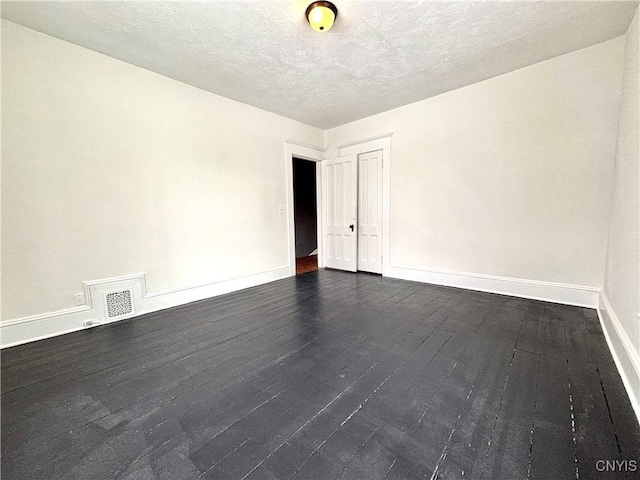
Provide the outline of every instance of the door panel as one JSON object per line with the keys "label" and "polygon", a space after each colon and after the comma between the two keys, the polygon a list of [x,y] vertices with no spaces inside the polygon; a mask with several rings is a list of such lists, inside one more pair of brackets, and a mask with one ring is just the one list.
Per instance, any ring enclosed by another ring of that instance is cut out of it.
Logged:
{"label": "door panel", "polygon": [[357,158],[355,154],[323,161],[323,212],[324,226],[323,230],[324,238],[324,266],[353,272],[357,271]]}
{"label": "door panel", "polygon": [[358,155],[359,172],[358,191],[358,203],[359,207],[358,222],[358,270],[376,273],[382,273],[382,161],[382,150]]}

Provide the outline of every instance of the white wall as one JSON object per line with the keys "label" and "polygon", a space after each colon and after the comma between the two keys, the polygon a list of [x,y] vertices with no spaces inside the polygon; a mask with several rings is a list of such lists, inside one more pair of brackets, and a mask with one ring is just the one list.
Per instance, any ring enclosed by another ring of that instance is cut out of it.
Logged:
{"label": "white wall", "polygon": [[640,320],[637,316],[640,311],[640,238],[639,233],[640,213],[639,202],[640,188],[639,95],[639,15],[637,10],[634,19],[626,35],[624,83],[619,122],[612,205],[603,300],[604,318],[613,350],[617,354],[618,365],[630,391],[639,419],[640,413]]}
{"label": "white wall", "polygon": [[617,124],[622,82],[624,37],[571,53],[445,94],[332,129],[327,132],[328,157],[338,155],[340,145],[391,132],[391,164],[390,265],[419,270],[474,273],[496,281],[504,277],[587,287],[596,299],[603,280]]}
{"label": "white wall", "polygon": [[220,281],[288,265],[286,215],[279,214],[277,206],[286,204],[284,150],[285,138],[322,146],[325,138],[322,131],[187,85],[17,25],[2,20],[2,258],[2,319],[6,321],[75,307],[73,295],[82,291],[82,281],[145,272],[148,291],[155,292]]}

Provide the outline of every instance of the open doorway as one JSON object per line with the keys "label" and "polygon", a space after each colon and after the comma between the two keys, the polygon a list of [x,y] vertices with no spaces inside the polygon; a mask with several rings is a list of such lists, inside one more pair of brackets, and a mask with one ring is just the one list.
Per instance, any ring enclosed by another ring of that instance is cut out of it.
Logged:
{"label": "open doorway", "polygon": [[317,220],[318,216],[316,171],[316,163],[293,157],[293,166],[294,217],[295,233],[296,275],[318,270],[318,243]]}

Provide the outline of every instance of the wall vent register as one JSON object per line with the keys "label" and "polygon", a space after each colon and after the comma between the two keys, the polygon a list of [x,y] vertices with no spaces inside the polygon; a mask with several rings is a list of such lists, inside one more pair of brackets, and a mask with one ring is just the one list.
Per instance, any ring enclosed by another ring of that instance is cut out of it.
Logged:
{"label": "wall vent register", "polygon": [[132,291],[128,289],[126,290],[109,292],[104,294],[106,315],[107,318],[118,318],[124,316],[135,314],[134,308]]}

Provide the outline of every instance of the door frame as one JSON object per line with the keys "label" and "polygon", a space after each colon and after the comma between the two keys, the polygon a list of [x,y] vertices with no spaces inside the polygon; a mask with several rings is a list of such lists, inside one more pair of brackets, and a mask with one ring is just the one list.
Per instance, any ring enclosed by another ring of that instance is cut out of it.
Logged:
{"label": "door frame", "polygon": [[390,196],[391,184],[390,180],[391,154],[391,138],[394,133],[387,133],[382,135],[338,146],[339,151],[341,156],[353,154],[357,155],[378,150],[383,150],[382,185],[382,276],[389,276],[390,262]]}
{"label": "door frame", "polygon": [[286,193],[287,231],[288,245],[288,258],[289,276],[296,276],[295,235],[295,219],[293,181],[293,161],[294,157],[299,159],[311,161],[316,163],[316,201],[318,260],[318,268],[323,268],[322,253],[323,255],[322,240],[322,166],[321,162],[326,158],[324,149],[312,146],[293,140],[285,140],[285,159]]}

